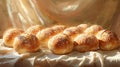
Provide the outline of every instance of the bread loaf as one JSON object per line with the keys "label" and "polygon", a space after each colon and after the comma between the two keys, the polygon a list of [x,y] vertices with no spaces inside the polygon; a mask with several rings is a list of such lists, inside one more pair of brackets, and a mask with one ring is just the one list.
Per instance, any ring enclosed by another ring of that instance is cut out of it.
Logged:
{"label": "bread loaf", "polygon": [[[33,26],[27,29],[24,34],[17,34],[20,35],[16,37],[14,42],[14,46],[15,50],[19,53],[30,52],[34,52],[40,49],[45,50],[43,49],[47,49],[49,50],[55,54],[65,54],[69,53],[74,50],[73,49],[78,51],[81,52],[91,51],[100,49],[103,50],[111,50],[115,49],[119,47],[119,41],[116,34],[110,31],[106,30],[103,29],[102,26],[98,25],[91,25],[91,26],[87,24],[81,24],[77,26],[75,26],[67,27],[63,25],[55,25],[50,27],[44,28],[43,27],[39,25]],[[6,35],[5,34],[3,39],[5,40],[6,36]],[[12,35],[7,35],[7,36],[12,37]],[[26,42],[26,41],[28,42],[26,44],[22,42]],[[23,47],[22,45],[27,45]],[[33,47],[34,48],[29,48],[29,47]],[[23,39],[20,38],[22,37]],[[14,32],[13,30],[12,32]],[[30,40],[28,41],[26,40]],[[14,36],[13,37],[14,39]],[[9,43],[8,44],[9,46]]]}

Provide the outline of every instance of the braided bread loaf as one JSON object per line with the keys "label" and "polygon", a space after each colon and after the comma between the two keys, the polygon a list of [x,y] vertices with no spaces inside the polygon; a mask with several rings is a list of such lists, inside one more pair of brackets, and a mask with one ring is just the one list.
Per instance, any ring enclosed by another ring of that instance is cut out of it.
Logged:
{"label": "braided bread loaf", "polygon": [[[118,48],[120,46],[119,44],[119,40],[115,33],[112,32],[104,29],[99,25],[91,25],[91,26],[87,24],[79,24],[81,25],[71,27],[67,27],[63,25],[57,25],[50,27],[45,28],[39,25],[33,26],[32,26],[26,30],[22,35],[21,33],[17,36],[13,38],[16,39],[12,41],[13,43],[13,47],[18,53],[33,52],[38,51],[36,50],[42,49],[40,50],[48,49],[55,54],[66,54],[72,52],[74,50],[81,52],[92,51],[100,49],[103,50],[112,50]],[[5,43],[9,41],[5,39],[11,36],[4,34],[3,39],[5,44],[9,44],[10,43]],[[6,33],[8,33],[7,31]],[[11,34],[10,32],[9,34]]]}

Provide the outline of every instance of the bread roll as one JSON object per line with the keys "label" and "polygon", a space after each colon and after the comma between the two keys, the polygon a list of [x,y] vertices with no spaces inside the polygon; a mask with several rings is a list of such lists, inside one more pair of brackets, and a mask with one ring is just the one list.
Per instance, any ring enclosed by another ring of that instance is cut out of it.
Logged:
{"label": "bread roll", "polygon": [[39,25],[34,25],[36,26],[32,26],[27,29],[26,32],[27,33],[35,35],[39,32],[37,31],[39,31],[43,29],[43,26]]}
{"label": "bread roll", "polygon": [[7,32],[6,30],[3,36],[3,39],[5,46],[9,47],[13,47],[14,38],[24,32],[23,30],[16,28],[10,28],[12,29],[8,29]]}
{"label": "bread roll", "polygon": [[67,28],[62,32],[71,38],[72,40],[73,41],[75,37],[81,33],[82,33],[82,30],[77,27],[69,27]]}
{"label": "bread roll", "polygon": [[80,52],[84,52],[93,50],[97,50],[99,47],[99,42],[96,37],[92,34],[81,34],[75,38],[74,43],[75,47],[74,45],[74,49]]}
{"label": "bread roll", "polygon": [[40,49],[39,47],[40,45],[38,40],[35,35],[29,34],[24,34],[26,33],[22,34],[16,37],[13,44],[13,47],[16,51],[17,52],[21,54],[22,53],[30,52],[34,52]]}
{"label": "bread roll", "polygon": [[99,25],[91,25],[93,26],[88,27],[84,32],[88,34],[95,34],[99,31],[104,29]]}
{"label": "bread roll", "polygon": [[63,54],[70,53],[73,49],[73,45],[71,39],[66,35],[61,33],[59,34],[58,34],[54,36],[49,40],[48,44],[48,48],[55,54]]}
{"label": "bread roll", "polygon": [[103,30],[99,31],[96,35],[97,39],[98,38],[100,42],[100,49],[105,50],[112,50],[118,48],[120,45],[118,42],[119,42],[118,38],[116,34],[110,31],[106,30]]}

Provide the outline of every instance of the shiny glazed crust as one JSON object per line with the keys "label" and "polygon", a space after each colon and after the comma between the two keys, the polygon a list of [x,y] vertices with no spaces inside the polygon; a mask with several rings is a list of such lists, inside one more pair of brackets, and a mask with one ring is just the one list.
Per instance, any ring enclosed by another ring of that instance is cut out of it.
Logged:
{"label": "shiny glazed crust", "polygon": [[88,28],[90,26],[87,24],[81,24],[77,26],[81,31],[82,29],[82,32]]}
{"label": "shiny glazed crust", "polygon": [[71,38],[72,40],[73,41],[76,36],[82,33],[82,30],[80,28],[76,27],[69,27],[67,28],[62,32]]}
{"label": "shiny glazed crust", "polygon": [[104,29],[99,25],[91,25],[93,26],[88,27],[84,32],[88,34],[95,34],[99,31]]}
{"label": "shiny glazed crust", "polygon": [[55,54],[63,54],[70,53],[72,51],[73,47],[73,42],[72,44],[71,40],[67,35],[63,34],[58,34],[54,36],[49,40],[48,44],[48,48]]}
{"label": "shiny glazed crust", "polygon": [[[65,54],[70,53],[73,49],[78,51],[81,52],[92,51],[100,49],[103,50],[111,50],[115,49],[119,47],[119,41],[116,34],[110,31],[106,30],[105,30],[99,25],[91,25],[91,26],[87,24],[81,24],[77,26],[67,27],[63,25],[55,25],[50,27],[44,28],[39,25],[33,26],[27,29],[24,34],[20,34],[23,33],[18,30],[20,29],[15,29],[15,32],[14,29],[12,31],[10,30],[9,29],[10,33],[8,31],[3,37],[4,43],[7,44],[6,46],[10,46],[8,45],[12,43],[14,42],[14,49],[19,53],[34,52],[40,49],[44,51],[44,49],[50,50],[55,54]],[[15,37],[15,42],[14,40]],[[9,43],[6,43],[7,42]],[[25,42],[27,43],[24,43]],[[34,44],[36,45],[33,45]]]}
{"label": "shiny glazed crust", "polygon": [[74,45],[74,49],[80,52],[92,51],[90,50],[94,51],[92,50],[97,50],[99,47],[99,42],[97,38],[92,34],[87,35],[89,34],[81,34],[75,38],[74,43],[75,47]]}
{"label": "shiny glazed crust", "polygon": [[44,27],[40,25],[37,25],[29,27],[26,31],[26,33],[36,35],[38,32],[39,31],[43,29]]}
{"label": "shiny glazed crust", "polygon": [[63,30],[67,27],[63,25],[56,25],[51,27],[55,32],[55,33],[59,33],[63,32]]}
{"label": "shiny glazed crust", "polygon": [[10,28],[12,29],[8,29],[7,32],[6,30],[3,36],[3,40],[5,44],[5,46],[9,47],[13,47],[14,38],[24,32],[23,30],[15,28]]}
{"label": "shiny glazed crust", "polygon": [[103,30],[99,31],[96,35],[97,39],[98,38],[100,42],[100,49],[105,50],[112,50],[118,48],[120,45],[119,46],[119,41],[117,35],[114,33],[110,31],[106,30]]}
{"label": "shiny glazed crust", "polygon": [[40,45],[38,39],[36,38],[37,37],[31,34],[23,34],[19,35],[19,36],[15,38],[15,40],[13,44],[13,48],[19,53],[33,52],[34,52],[40,49],[39,47]]}

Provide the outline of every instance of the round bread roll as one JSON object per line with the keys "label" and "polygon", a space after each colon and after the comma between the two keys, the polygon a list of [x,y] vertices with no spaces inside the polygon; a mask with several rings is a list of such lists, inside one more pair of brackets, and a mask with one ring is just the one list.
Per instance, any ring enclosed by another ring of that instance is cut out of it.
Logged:
{"label": "round bread roll", "polygon": [[70,38],[66,35],[61,33],[59,34],[58,34],[54,36],[49,40],[48,44],[48,48],[55,54],[65,54],[70,53],[73,49],[73,45]]}
{"label": "round bread roll", "polygon": [[99,31],[104,29],[99,25],[91,25],[93,26],[88,27],[84,32],[88,34],[95,34]]}
{"label": "round bread roll", "polygon": [[12,29],[8,29],[7,32],[6,30],[3,36],[3,39],[5,46],[9,47],[13,47],[14,38],[24,32],[23,30],[16,28],[10,28]]}
{"label": "round bread roll", "polygon": [[39,47],[44,48],[48,48],[48,45],[47,44],[49,39],[56,34],[52,28],[46,28],[42,30],[37,33],[36,36],[40,42],[41,46]]}
{"label": "round bread roll", "polygon": [[87,24],[81,24],[77,26],[78,28],[82,30],[82,32],[90,26]]}
{"label": "round bread roll", "polygon": [[120,46],[118,42],[119,42],[119,40],[116,34],[110,31],[106,30],[103,30],[99,31],[96,35],[96,36],[99,40],[100,44],[100,49],[105,50],[112,50],[118,48]]}
{"label": "round bread roll", "polygon": [[74,41],[74,49],[80,52],[84,52],[88,51],[97,50],[99,47],[99,42],[97,38],[92,34],[81,34],[77,36]]}
{"label": "round bread roll", "polygon": [[32,26],[27,29],[26,32],[27,33],[35,35],[39,32],[37,31],[39,31],[43,29],[43,26],[39,25],[34,25],[36,26]]}
{"label": "round bread roll", "polygon": [[26,33],[22,34],[16,37],[13,44],[13,47],[16,51],[17,52],[21,54],[21,53],[34,52],[40,49],[39,47],[40,45],[38,40],[36,36],[31,34],[24,34]]}
{"label": "round bread roll", "polygon": [[71,27],[67,28],[62,32],[71,38],[72,40],[73,41],[76,36],[82,33],[81,29],[80,29],[77,27]]}
{"label": "round bread roll", "polygon": [[63,25],[56,25],[51,28],[56,32],[54,33],[58,33],[63,32],[63,30],[67,27]]}

